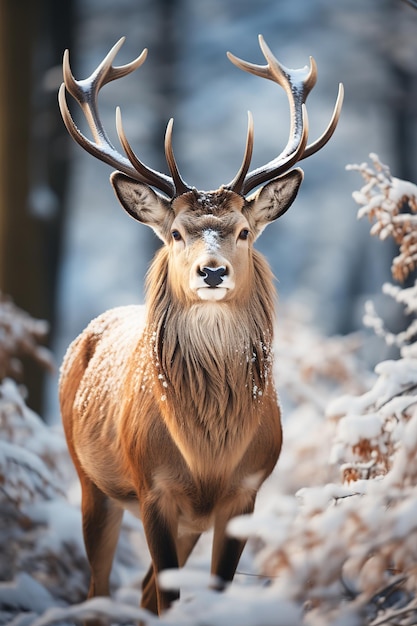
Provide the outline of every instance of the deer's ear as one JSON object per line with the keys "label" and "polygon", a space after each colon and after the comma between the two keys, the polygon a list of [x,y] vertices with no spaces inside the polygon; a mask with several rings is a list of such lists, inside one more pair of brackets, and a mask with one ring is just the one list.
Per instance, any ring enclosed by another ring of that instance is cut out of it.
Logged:
{"label": "deer's ear", "polygon": [[129,177],[119,172],[113,172],[109,178],[119,201],[127,213],[136,220],[153,228],[157,235],[165,242],[170,239],[170,229],[174,216],[169,201],[153,191],[147,184],[136,181]]}
{"label": "deer's ear", "polygon": [[303,178],[303,171],[299,168],[292,170],[284,175],[273,180],[247,199],[248,205],[244,210],[245,215],[253,228],[256,236],[259,236],[265,227],[271,222],[275,220],[285,213],[294,201],[296,197]]}

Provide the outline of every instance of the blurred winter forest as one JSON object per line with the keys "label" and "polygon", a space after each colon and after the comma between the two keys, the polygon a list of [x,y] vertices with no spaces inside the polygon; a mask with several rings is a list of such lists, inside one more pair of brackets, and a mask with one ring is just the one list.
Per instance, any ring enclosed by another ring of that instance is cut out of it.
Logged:
{"label": "blurred winter forest", "polygon": [[[133,222],[119,207],[108,180],[111,169],[86,154],[67,135],[57,107],[63,49],[69,48],[74,77],[87,77],[121,36],[127,36],[115,64],[128,63],[147,46],[149,59],[136,73],[104,87],[100,99],[102,119],[115,143],[114,110],[120,104],[127,136],[139,156],[152,167],[166,172],[162,142],[168,118],[175,117],[174,150],[185,180],[201,189],[213,189],[233,178],[243,155],[247,109],[253,111],[255,127],[254,167],[271,160],[286,143],[289,128],[288,103],[278,86],[240,71],[226,59],[227,50],[248,61],[264,63],[256,38],[260,32],[283,65],[301,68],[312,54],[318,64],[318,82],[308,101],[311,140],[321,134],[332,113],[339,81],[345,85],[345,102],[337,131],[325,148],[302,164],[306,179],[291,211],[264,232],[257,244],[272,265],[279,293],[275,376],[284,408],[285,447],[276,471],[263,490],[254,518],[234,520],[230,532],[250,538],[234,584],[221,597],[206,589],[210,542],[202,542],[191,562],[191,574],[168,573],[167,584],[181,585],[184,599],[159,623],[252,626],[354,626],[417,623],[416,570],[417,332],[415,271],[417,258],[417,12],[413,0],[121,0],[2,0],[0,7],[0,493],[0,624],[44,626],[71,623],[94,613],[128,623],[143,617],[138,608],[140,579],[149,562],[140,523],[127,514],[112,576],[113,599],[85,603],[88,575],[81,535],[78,484],[66,451],[57,404],[58,367],[68,344],[94,316],[112,306],[143,301],[144,276],[158,242],[149,229]],[[86,130],[77,108],[72,108],[78,124]]]}
{"label": "blurred winter forest", "polygon": [[[256,36],[261,32],[277,57],[289,67],[303,67],[312,54],[318,63],[318,82],[308,101],[311,140],[321,133],[330,117],[340,81],[344,83],[346,95],[340,124],[330,143],[318,154],[302,164],[306,176],[299,197],[289,213],[260,237],[259,248],[266,254],[277,277],[281,311],[290,302],[311,323],[327,335],[361,329],[364,301],[378,292],[389,271],[391,248],[369,240],[363,224],[357,222],[352,195],[356,178],[345,171],[346,164],[362,162],[372,150],[402,179],[416,180],[416,40],[417,10],[400,0],[264,0],[191,1],[183,0],[65,0],[1,2],[2,149],[0,289],[27,312],[50,323],[49,341],[58,364],[66,347],[91,318],[111,306],[143,300],[143,278],[158,241],[148,229],[133,223],[119,207],[107,179],[112,169],[84,153],[67,135],[58,111],[56,93],[62,78],[61,65],[64,48],[70,48],[74,76],[87,77],[121,35],[127,37],[115,63],[122,64],[134,59],[145,46],[150,50],[147,61],[136,73],[104,88],[100,99],[103,122],[115,142],[114,115],[116,104],[121,106],[126,132],[134,148],[149,165],[164,172],[163,137],[168,118],[175,117],[174,147],[184,179],[199,188],[212,189],[232,179],[241,161],[245,139],[247,110],[253,111],[255,126],[254,166],[268,162],[286,143],[289,121],[287,100],[279,86],[237,70],[226,58],[226,50],[252,62],[263,63]],[[59,420],[54,392],[57,377],[47,378],[46,406],[38,373],[28,362],[29,404],[53,421]],[[389,311],[394,329],[405,323],[396,308]],[[377,344],[366,352],[373,363],[381,356]],[[74,107],[74,114],[82,130],[86,128]]]}

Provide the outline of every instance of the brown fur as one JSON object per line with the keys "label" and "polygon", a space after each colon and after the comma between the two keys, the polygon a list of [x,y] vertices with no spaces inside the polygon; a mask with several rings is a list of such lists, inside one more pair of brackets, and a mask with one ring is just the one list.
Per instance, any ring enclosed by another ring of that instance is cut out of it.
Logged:
{"label": "brown fur", "polygon": [[[160,570],[183,565],[201,532],[214,525],[212,572],[217,577],[219,589],[232,578],[245,542],[228,537],[225,529],[232,516],[252,512],[258,487],[272,471],[281,449],[280,415],[272,374],[272,350],[274,311],[274,290],[271,272],[264,258],[251,247],[254,239],[270,219],[275,219],[295,196],[293,187],[301,182],[301,176],[294,177],[286,203],[274,206],[275,191],[263,191],[250,201],[226,190],[208,193],[190,192],[170,203],[156,196],[152,190],[119,174],[112,179],[120,200],[131,215],[153,227],[166,243],[157,254],[148,275],[146,317],[141,307],[133,306],[110,310],[94,320],[69,348],[62,367],[60,389],[62,417],[69,448],[81,481],[84,537],[92,574],[89,596],[109,594],[108,580],[124,507],[141,516],[153,563],[143,583],[142,607],[161,613],[179,594],[159,588],[156,577]],[[227,268],[225,296],[219,301],[201,300],[190,285],[195,277],[202,281],[198,268],[208,263]],[[182,232],[181,240],[173,243],[168,236],[172,228]],[[250,231],[250,237],[240,238],[242,227]],[[286,179],[279,183],[286,193]]]}

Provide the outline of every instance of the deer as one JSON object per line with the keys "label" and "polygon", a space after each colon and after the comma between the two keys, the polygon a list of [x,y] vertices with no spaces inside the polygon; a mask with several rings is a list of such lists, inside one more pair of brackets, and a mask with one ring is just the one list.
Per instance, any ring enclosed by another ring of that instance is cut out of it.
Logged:
{"label": "deer", "polygon": [[[125,135],[119,107],[116,111],[116,129],[124,154],[113,146],[99,118],[98,93],[104,85],[127,75],[144,64],[147,48],[134,61],[122,66],[112,65],[125,37],[120,39],[89,78],[77,81],[71,73],[68,50],[64,52],[63,69],[64,80],[59,91],[59,105],[65,126],[73,139],[91,155],[116,169],[109,177],[118,201],[131,218],[151,228],[162,241],[147,272],[145,305],[118,306],[96,317],[70,345],[61,365],[59,391],[62,420],[68,448],[79,477],[84,541],[91,574],[88,598],[109,595],[109,580],[124,510],[128,510],[141,519],[152,563],[142,582],[141,607],[160,616],[180,598],[179,590],[166,588],[159,581],[161,571],[183,567],[202,533],[213,527],[212,554],[210,571],[213,589],[222,591],[233,579],[246,540],[229,535],[227,528],[232,517],[252,514],[259,488],[276,466],[282,446],[281,410],[273,376],[273,348],[276,298],[273,274],[265,257],[253,245],[264,229],[284,214],[294,202],[303,179],[303,171],[294,164],[318,152],[331,138],[339,121],[343,99],[342,83],[328,127],[317,140],[308,145],[308,119],[305,100],[317,81],[317,66],[311,56],[309,66],[292,70],[279,63],[261,35],[258,41],[267,65],[252,64],[227,52],[229,60],[242,70],[277,83],[285,90],[290,108],[290,131],[286,146],[273,160],[249,172],[254,140],[252,115],[248,112],[248,127],[243,162],[232,181],[213,191],[200,191],[183,181],[172,148],[173,118],[166,125],[165,155],[170,175],[154,170],[139,159]],[[77,126],[67,104],[67,92],[79,104],[93,136],[91,141]]]}

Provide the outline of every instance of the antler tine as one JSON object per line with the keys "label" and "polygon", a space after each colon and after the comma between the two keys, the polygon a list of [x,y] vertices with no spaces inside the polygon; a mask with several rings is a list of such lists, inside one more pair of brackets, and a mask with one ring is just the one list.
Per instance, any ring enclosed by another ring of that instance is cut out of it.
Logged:
{"label": "antler tine", "polygon": [[127,139],[123,128],[120,107],[116,107],[116,128],[119,139],[130,161],[134,167],[136,172],[141,176],[141,180],[149,184],[158,188],[169,196],[173,196],[175,191],[172,179],[167,176],[148,167],[139,159],[131,147]]}
{"label": "antler tine", "polygon": [[304,159],[319,151],[329,140],[332,136],[337,126],[340,117],[344,96],[344,88],[342,83],[339,83],[339,89],[333,113],[330,121],[326,129],[320,137],[315,141],[307,146],[300,160]]}
{"label": "antler tine", "polygon": [[[188,191],[192,188],[187,185],[181,176],[173,153],[172,144],[172,136],[173,118],[170,119],[167,126],[165,138],[165,149],[166,159],[172,176],[172,180],[165,176],[167,185],[165,190],[161,188],[161,174],[151,169],[140,160],[134,152],[129,143],[123,129],[121,113],[120,107],[116,107],[116,127],[119,139],[130,161],[139,173],[147,177],[150,184],[157,186],[169,195],[176,196]],[[173,195],[172,187],[172,181],[176,190]]]}
{"label": "antler tine", "polygon": [[246,143],[245,151],[243,160],[240,168],[237,173],[235,177],[227,187],[234,190],[241,190],[251,162],[253,150],[253,143],[254,133],[253,118],[252,113],[248,110],[248,125]]}
{"label": "antler tine", "polygon": [[228,52],[228,57],[236,66],[245,71],[280,84],[286,92],[289,101],[291,114],[289,139],[283,151],[274,159],[264,166],[249,173],[240,183],[240,187],[235,184],[235,180],[227,186],[237,192],[246,193],[263,182],[277,176],[291,167],[300,157],[300,145],[305,144],[307,137],[305,127],[306,116],[303,112],[303,106],[309,93],[315,84],[317,76],[317,70],[314,60],[310,57],[310,67],[306,67],[296,70],[290,70],[280,64],[274,56],[261,35],[259,35],[259,43],[268,65],[256,65],[240,59]]}
{"label": "antler tine", "polygon": [[301,156],[304,152],[307,144],[309,129],[307,110],[305,104],[302,104],[301,111],[300,137],[299,142],[293,152],[286,153],[286,149],[277,157],[263,166],[251,171],[244,180],[240,191],[233,189],[235,191],[244,195],[259,185],[268,181],[286,172],[302,158]]}
{"label": "antler tine", "polygon": [[174,183],[176,196],[191,190],[191,187],[187,185],[181,176],[178,167],[174,154],[172,144],[172,133],[174,120],[175,119],[171,118],[167,125],[165,136],[165,154],[167,163]]}
{"label": "antler tine", "polygon": [[138,173],[131,165],[128,160],[113,149],[111,145],[106,147],[105,145],[92,142],[78,128],[73,120],[67,104],[65,94],[66,88],[63,82],[59,89],[58,96],[59,106],[64,123],[71,137],[83,148],[92,155],[102,161],[122,171],[133,178],[144,181],[139,177]]}
{"label": "antler tine", "polygon": [[[131,62],[122,66],[113,66],[114,59],[126,39],[122,37],[112,48],[97,68],[88,78],[81,80],[76,80],[72,74],[69,61],[69,51],[65,50],[63,62],[64,83],[60,87],[58,98],[62,117],[69,133],[80,146],[97,158],[121,171],[136,180],[150,184],[161,190],[169,196],[173,196],[175,192],[175,185],[171,178],[146,166],[136,156],[128,143],[123,131],[118,136],[124,138],[124,147],[129,160],[115,149],[112,144],[100,120],[97,101],[100,88],[108,83],[132,72],[143,64],[147,55],[147,49],[143,50],[139,56]],[[79,130],[71,116],[65,96],[66,88],[82,109],[89,127],[93,135],[94,141],[90,140]]]}
{"label": "antler tine", "polygon": [[74,98],[79,99],[80,93],[87,93],[91,90],[91,86],[98,84],[97,91],[104,85],[116,79],[123,77],[132,72],[142,65],[147,57],[148,50],[145,48],[139,56],[129,63],[122,66],[113,67],[112,63],[125,40],[125,37],[121,37],[111,49],[90,77],[77,81],[72,74],[69,62],[69,51],[65,50],[63,67],[64,81],[68,90]]}
{"label": "antler tine", "polygon": [[[290,90],[289,78],[291,78],[293,83],[302,82],[304,89],[308,94],[315,85],[317,78],[317,68],[314,59],[310,56],[310,67],[305,66],[304,68],[292,70],[288,69],[278,61],[266,43],[261,34],[258,38],[260,47],[267,62],[267,65],[258,65],[243,60],[228,52],[227,55],[230,61],[242,70],[260,77],[265,78],[278,83],[286,90]],[[294,80],[298,77],[298,81]]]}
{"label": "antler tine", "polygon": [[146,59],[147,55],[146,47],[139,56],[130,63],[123,66],[113,67],[112,64],[114,59],[126,39],[123,36],[112,48],[97,68],[88,78],[77,81],[72,74],[69,61],[69,51],[65,49],[63,63],[63,71],[65,87],[78,103],[82,109],[94,138],[97,143],[101,143],[104,140],[111,145],[106,133],[98,116],[97,101],[98,93],[102,86],[116,79],[127,75],[142,65]]}
{"label": "antler tine", "polygon": [[125,37],[121,37],[112,48],[92,75],[97,75],[97,77],[100,87],[114,80],[125,76],[139,68],[146,60],[148,52],[146,47],[139,56],[131,62],[121,66],[117,66],[113,67],[113,61],[125,41]]}
{"label": "antler tine", "polygon": [[317,79],[317,68],[314,59],[310,56],[310,65],[300,69],[289,69],[282,65],[275,57],[261,35],[259,35],[259,44],[267,63],[266,65],[258,65],[242,60],[230,53],[227,53],[229,60],[242,70],[273,81],[283,87],[288,97],[290,108],[290,129],[289,138],[283,151],[275,158],[265,165],[251,172],[242,178],[239,173],[227,187],[244,195],[256,186],[281,174],[286,171],[298,161],[316,152],[327,143],[335,129],[339,118],[343,97],[343,90],[339,89],[339,95],[331,121],[327,129],[317,141],[306,147],[308,132],[305,102]]}

